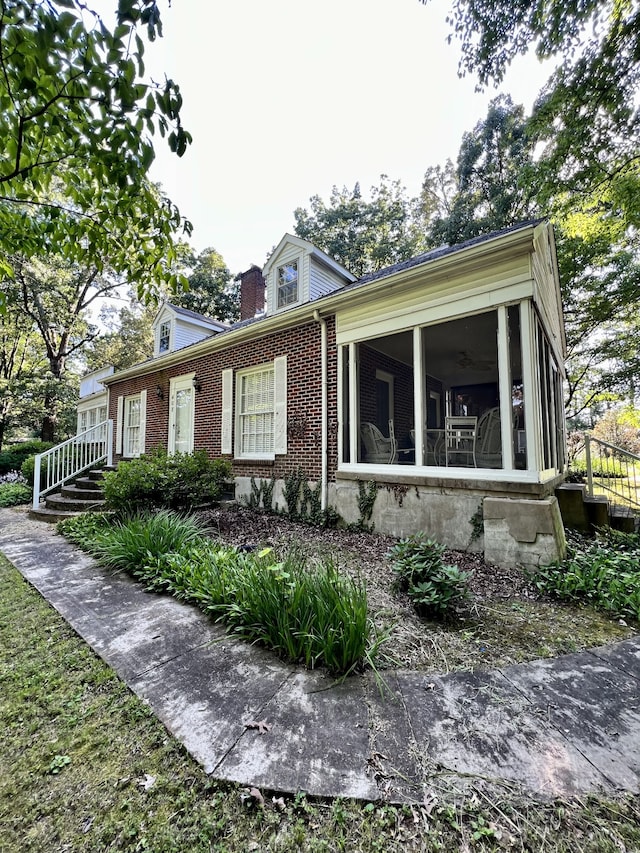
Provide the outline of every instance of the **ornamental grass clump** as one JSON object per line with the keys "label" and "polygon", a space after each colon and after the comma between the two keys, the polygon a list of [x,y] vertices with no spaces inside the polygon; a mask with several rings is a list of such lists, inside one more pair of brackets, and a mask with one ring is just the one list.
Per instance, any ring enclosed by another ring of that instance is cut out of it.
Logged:
{"label": "ornamental grass clump", "polygon": [[468,586],[469,576],[454,565],[448,565],[443,562],[444,546],[418,533],[396,543],[388,553],[396,579],[396,589],[406,592],[418,612],[422,615],[434,618],[450,617],[469,596]]}
{"label": "ornamental grass clump", "polygon": [[280,561],[270,548],[252,554],[218,544],[207,538],[201,525],[195,519],[165,511],[117,520],[98,513],[63,522],[60,526],[62,532],[90,553],[103,565],[116,571],[125,571],[143,583],[147,589],[167,592],[182,600],[192,603],[224,624],[236,635],[248,641],[263,644],[285,659],[312,668],[325,665],[332,673],[345,675],[373,660],[384,639],[373,635],[373,629],[368,613],[365,583],[341,574],[334,562],[328,559],[310,566],[301,553],[293,550]]}
{"label": "ornamental grass clump", "polygon": [[640,622],[640,536],[636,534],[626,534],[619,531],[611,530],[599,532],[594,539],[587,539],[577,534],[567,534],[568,547],[565,559],[537,570],[533,576],[533,581],[539,590],[560,599],[586,604],[608,612],[613,616],[627,618]]}

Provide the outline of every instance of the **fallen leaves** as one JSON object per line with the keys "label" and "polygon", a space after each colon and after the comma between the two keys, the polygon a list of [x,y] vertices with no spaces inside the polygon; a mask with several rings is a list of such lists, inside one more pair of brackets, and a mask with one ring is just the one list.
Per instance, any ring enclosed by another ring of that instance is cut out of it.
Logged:
{"label": "fallen leaves", "polygon": [[247,729],[257,730],[260,735],[270,732],[272,725],[268,723],[266,719],[255,721],[253,720],[244,724],[244,727]]}

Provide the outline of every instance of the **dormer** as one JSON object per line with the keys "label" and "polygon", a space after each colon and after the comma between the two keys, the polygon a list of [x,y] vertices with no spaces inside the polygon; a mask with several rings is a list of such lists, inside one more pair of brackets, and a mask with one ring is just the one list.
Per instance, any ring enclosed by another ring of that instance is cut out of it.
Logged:
{"label": "dormer", "polygon": [[329,293],[339,289],[356,280],[354,276],[329,256],[305,240],[289,234],[285,234],[263,269],[263,275],[266,282],[267,302],[267,314],[272,315],[314,300]]}
{"label": "dormer", "polygon": [[153,322],[154,336],[154,358],[180,349],[212,335],[228,329],[227,325],[217,320],[211,319],[192,311],[167,303],[162,304]]}

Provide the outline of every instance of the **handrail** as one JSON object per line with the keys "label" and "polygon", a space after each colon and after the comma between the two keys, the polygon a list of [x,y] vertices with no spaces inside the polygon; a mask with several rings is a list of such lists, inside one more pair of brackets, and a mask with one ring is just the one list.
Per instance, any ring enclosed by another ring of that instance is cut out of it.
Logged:
{"label": "handrail", "polygon": [[[35,456],[33,495],[33,509],[38,510],[41,497],[96,464],[106,461],[107,466],[112,466],[112,454],[113,420],[106,420]],[[44,487],[40,481],[44,478]]]}
{"label": "handrail", "polygon": [[[594,484],[603,492],[609,493],[626,504],[640,509],[640,456],[636,455],[617,446],[593,437],[590,433],[585,433],[585,442],[587,477],[587,492],[590,496],[594,496]],[[598,467],[594,471],[594,449],[598,451]]]}

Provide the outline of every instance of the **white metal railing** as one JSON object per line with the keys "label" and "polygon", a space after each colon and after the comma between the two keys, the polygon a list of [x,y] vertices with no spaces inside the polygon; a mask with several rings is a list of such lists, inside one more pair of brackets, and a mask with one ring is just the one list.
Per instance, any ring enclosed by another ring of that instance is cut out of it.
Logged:
{"label": "white metal railing", "polygon": [[105,462],[109,467],[112,463],[112,450],[113,420],[106,420],[84,431],[62,443],[40,454],[35,457],[33,497],[33,509],[38,509],[41,497],[87,469],[101,462]]}
{"label": "white metal railing", "polygon": [[616,446],[595,438],[589,434],[585,432],[585,441],[587,476],[587,488],[589,496],[593,496],[595,487],[608,496],[630,507],[640,508],[640,457]]}

